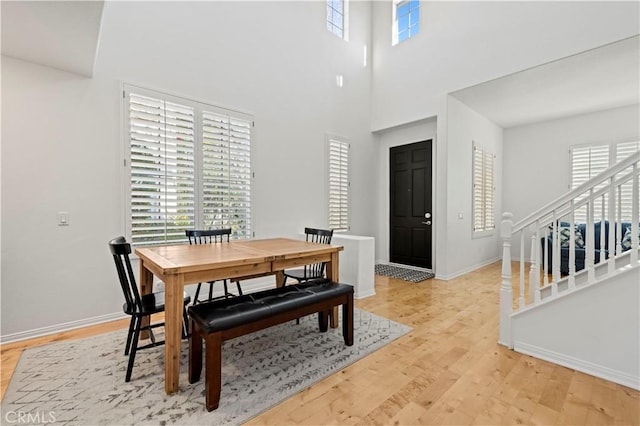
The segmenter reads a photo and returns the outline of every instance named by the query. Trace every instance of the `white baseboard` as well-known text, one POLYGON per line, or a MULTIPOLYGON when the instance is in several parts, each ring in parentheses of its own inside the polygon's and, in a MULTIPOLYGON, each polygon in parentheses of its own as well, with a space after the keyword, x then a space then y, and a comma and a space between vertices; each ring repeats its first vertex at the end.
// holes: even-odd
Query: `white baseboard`
POLYGON ((515 340, 513 349, 517 352, 525 354, 594 376, 640 391, 640 377, 630 375, 624 372, 583 360, 521 342, 515 340))
POLYGON ((462 270, 449 274, 440 274, 436 273, 435 279, 443 280, 447 281, 453 279, 471 272, 494 263, 502 259, 501 257, 496 257, 496 258, 477 264, 468 267, 462 270))
POLYGON ((4 344, 6 343, 24 340, 62 332, 85 327, 130 317, 121 312, 116 313, 108 314, 75 321, 68 322, 49 326, 0 336, 0 343, 4 344))
POLYGON ((376 294, 374 289, 366 292, 359 292, 355 295, 354 296, 355 299, 363 299, 368 297, 373 296, 376 294))
MULTIPOLYGON (((121 312, 108 314, 54 325, 44 327, 0 336, 0 344, 2 344, 40 337, 52 334, 95 325, 130 317, 121 312)), ((273 288, 274 276, 268 276, 240 282, 245 293, 273 288)), ((218 296, 223 294, 223 289, 216 289, 213 296, 218 296)), ((236 286, 230 283, 229 287, 232 292, 236 286)), ((163 290, 162 285, 159 285, 155 290, 163 290)), ((189 292, 195 291, 190 289, 189 292)))

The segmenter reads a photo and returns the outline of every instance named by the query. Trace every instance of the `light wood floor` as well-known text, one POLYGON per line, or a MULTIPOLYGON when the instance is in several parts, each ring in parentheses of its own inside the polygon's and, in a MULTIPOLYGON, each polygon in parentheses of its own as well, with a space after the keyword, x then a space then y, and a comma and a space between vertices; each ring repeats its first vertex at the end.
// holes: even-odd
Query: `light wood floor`
MULTIPOLYGON (((250 421, 249 425, 346 425, 350 424, 403 425, 441 424, 446 425, 505 425, 528 424, 551 425, 640 425, 640 392, 562 367, 513 352, 497 344, 498 326, 498 295, 500 283, 500 264, 497 263, 450 281, 430 280, 417 284, 376 276, 376 295, 356 302, 355 306, 414 327, 413 331, 389 345, 293 397, 250 421)), ((23 349, 50 342, 84 337, 127 327, 122 321, 51 336, 2 346, 2 396, 23 349)))

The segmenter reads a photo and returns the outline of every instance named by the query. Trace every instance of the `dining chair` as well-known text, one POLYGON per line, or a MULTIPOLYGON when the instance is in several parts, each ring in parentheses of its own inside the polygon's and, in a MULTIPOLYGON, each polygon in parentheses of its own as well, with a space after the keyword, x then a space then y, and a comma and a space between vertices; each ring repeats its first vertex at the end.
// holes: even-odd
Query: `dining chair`
MULTIPOLYGON (((143 320, 151 315, 165 311, 165 295, 163 291, 155 292, 141 296, 138 290, 130 260, 131 246, 123 236, 112 239, 109 243, 110 250, 112 254, 125 300, 123 307, 123 312, 131 317, 124 354, 129 356, 125 380, 126 382, 130 381, 132 371, 137 351, 157 346, 163 345, 165 341, 156 341, 152 329, 165 326, 163 322, 142 326, 143 320), (149 332, 150 343, 142 346, 138 346, 140 334, 144 329, 149 332)), ((188 337, 187 326, 188 322, 185 309, 183 309, 183 322, 182 337, 188 337)), ((185 292, 183 296, 183 303, 185 307, 191 300, 190 296, 185 292)))
MULTIPOLYGON (((201 244, 214 244, 218 243, 229 242, 231 232, 231 228, 222 228, 224 229, 204 230, 186 230, 185 232, 190 244, 194 245, 201 244)), ((213 284, 217 281, 212 281, 208 282, 209 288, 208 298, 203 301, 211 301, 215 299, 232 297, 236 295, 228 291, 228 279, 223 279, 224 291, 224 295, 214 298, 213 295, 213 284)), ((195 295, 194 296, 194 304, 200 303, 199 296, 201 289, 202 283, 198 283, 195 295)), ((243 295, 240 283, 235 281, 239 295, 243 295)))
MULTIPOLYGON (((299 283, 313 279, 324 277, 325 269, 325 263, 323 262, 303 266, 303 268, 285 270, 282 285, 286 285, 287 278, 295 279, 299 283)), ((305 241, 323 244, 330 244, 334 230, 327 230, 305 227, 305 241)))

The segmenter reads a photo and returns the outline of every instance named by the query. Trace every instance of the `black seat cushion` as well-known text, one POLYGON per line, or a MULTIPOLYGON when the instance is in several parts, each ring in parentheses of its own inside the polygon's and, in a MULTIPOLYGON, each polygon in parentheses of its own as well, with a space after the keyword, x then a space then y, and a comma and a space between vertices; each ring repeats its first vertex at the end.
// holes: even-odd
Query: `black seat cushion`
POLYGON ((234 327, 263 319, 273 315, 289 311, 344 294, 353 293, 353 286, 345 284, 333 283, 325 279, 320 279, 299 284, 275 288, 233 298, 195 305, 188 308, 189 317, 208 333, 230 329, 234 327))
POLYGON ((321 301, 340 295, 342 295, 354 292, 354 287, 351 285, 339 283, 334 283, 327 279, 318 279, 309 281, 296 285, 299 289, 311 292, 316 295, 316 301, 321 301))
POLYGON ((232 328, 240 324, 261 319, 267 316, 270 312, 269 307, 265 305, 248 294, 248 295, 202 303, 188 307, 188 313, 189 317, 207 331, 208 333, 232 328))

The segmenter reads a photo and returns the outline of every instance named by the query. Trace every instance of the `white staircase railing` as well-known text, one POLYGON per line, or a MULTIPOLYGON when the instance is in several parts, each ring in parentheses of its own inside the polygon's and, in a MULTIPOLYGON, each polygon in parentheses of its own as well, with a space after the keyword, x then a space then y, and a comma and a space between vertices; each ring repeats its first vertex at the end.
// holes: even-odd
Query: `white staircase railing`
POLYGON ((503 243, 502 278, 500 294, 500 330, 499 343, 512 348, 510 319, 513 313, 544 302, 564 293, 614 274, 619 268, 638 264, 639 251, 640 219, 640 152, 637 152, 575 189, 514 224, 512 213, 504 212, 501 226, 501 236, 503 243), (519 252, 517 260, 518 268, 517 304, 513 298, 512 273, 512 240, 519 252), (530 263, 528 277, 525 271, 526 263, 530 263), (525 254, 530 239, 529 258, 525 254))

